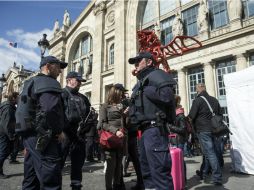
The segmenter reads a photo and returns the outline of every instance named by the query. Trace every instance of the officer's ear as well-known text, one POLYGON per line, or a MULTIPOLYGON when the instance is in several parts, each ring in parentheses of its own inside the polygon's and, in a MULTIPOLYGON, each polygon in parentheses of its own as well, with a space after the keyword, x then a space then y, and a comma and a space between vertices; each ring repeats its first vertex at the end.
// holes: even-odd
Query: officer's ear
POLYGON ((147 59, 147 66, 152 66, 153 65, 153 61, 151 59, 147 59))

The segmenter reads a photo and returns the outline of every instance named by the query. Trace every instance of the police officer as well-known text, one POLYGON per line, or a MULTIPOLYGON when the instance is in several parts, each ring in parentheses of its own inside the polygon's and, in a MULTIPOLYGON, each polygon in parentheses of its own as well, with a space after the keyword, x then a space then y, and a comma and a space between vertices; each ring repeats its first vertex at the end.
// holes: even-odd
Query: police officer
POLYGON ((64 120, 63 103, 61 97, 62 90, 57 78, 61 72, 67 65, 67 63, 65 63, 52 56, 47 56, 42 58, 40 65, 41 72, 37 75, 25 81, 22 92, 21 92, 16 113, 16 132, 22 136, 24 145, 26 151, 24 159, 24 171, 23 190, 32 190, 36 189, 51 190, 60 190, 62 185, 61 166, 61 144, 65 137, 63 131, 64 120))
POLYGON ((144 184, 146 189, 167 190, 173 190, 173 183, 171 175, 171 158, 168 147, 168 140, 166 127, 166 123, 173 123, 175 119, 175 107, 174 96, 172 88, 176 83, 173 79, 171 75, 161 70, 154 67, 155 60, 154 60, 152 55, 148 52, 140 52, 137 56, 129 59, 129 63, 135 65, 134 73, 135 73, 138 80, 137 84, 133 87, 133 92, 131 96, 131 104, 129 112, 130 118, 133 125, 138 125, 142 131, 142 137, 140 141, 140 158, 141 168, 144 184))
POLYGON ((7 101, 3 102, 0 106, 0 179, 4 179, 8 177, 3 173, 3 165, 5 160, 8 156, 10 153, 11 144, 14 142, 15 138, 15 122, 16 124, 15 116, 16 106, 18 98, 18 93, 16 92, 12 92, 8 97, 7 101))
POLYGON ((83 125, 83 123, 88 115, 91 105, 89 101, 86 96, 82 95, 79 91, 82 82, 87 81, 80 76, 77 72, 72 71, 67 74, 66 80, 67 84, 63 91, 62 95, 64 102, 64 108, 66 119, 67 126, 66 124, 64 131, 68 138, 68 143, 64 146, 65 158, 70 152, 71 164, 71 186, 73 190, 80 190, 82 186, 82 168, 84 163, 86 147, 85 146, 85 137, 78 135, 78 131, 79 127, 88 127, 83 125))

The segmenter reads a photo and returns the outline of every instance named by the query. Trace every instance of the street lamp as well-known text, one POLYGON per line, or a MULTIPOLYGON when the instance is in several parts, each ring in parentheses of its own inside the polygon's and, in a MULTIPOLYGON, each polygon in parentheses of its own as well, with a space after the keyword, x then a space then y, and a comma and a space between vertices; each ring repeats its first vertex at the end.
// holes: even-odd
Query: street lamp
POLYGON ((6 82, 5 74, 2 74, 2 77, 0 77, 0 104, 2 100, 2 95, 4 84, 4 82, 6 82))
POLYGON ((38 46, 40 47, 41 51, 41 57, 42 59, 44 55, 46 50, 49 46, 49 41, 46 39, 47 35, 48 34, 43 34, 42 40, 41 38, 38 42, 38 46))

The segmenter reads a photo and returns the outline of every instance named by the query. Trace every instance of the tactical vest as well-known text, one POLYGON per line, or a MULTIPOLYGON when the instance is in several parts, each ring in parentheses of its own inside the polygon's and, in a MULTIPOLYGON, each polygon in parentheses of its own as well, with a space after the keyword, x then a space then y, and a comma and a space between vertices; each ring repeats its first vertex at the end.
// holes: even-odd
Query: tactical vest
POLYGON ((143 90, 145 86, 152 86, 156 88, 158 90, 163 87, 167 86, 172 88, 176 83, 172 77, 172 75, 165 72, 159 69, 156 69, 150 73, 145 77, 139 81, 133 89, 133 92, 131 98, 132 106, 130 106, 130 109, 129 114, 131 119, 131 123, 134 124, 140 124, 144 122, 150 121, 154 121, 158 118, 156 118, 156 113, 161 112, 163 112, 166 116, 167 122, 172 123, 175 118, 172 117, 173 113, 174 111, 175 113, 174 105, 170 106, 158 105, 154 103, 145 96, 143 94, 143 90))
POLYGON ((38 101, 35 97, 42 93, 51 92, 59 93, 59 95, 62 91, 61 87, 58 81, 50 77, 45 75, 40 74, 24 82, 23 90, 22 90, 20 94, 16 112, 16 127, 15 132, 21 136, 25 136, 35 132, 36 124, 35 119, 36 121, 36 116, 38 109, 38 101), (34 97, 30 96, 33 94, 35 96, 34 97))

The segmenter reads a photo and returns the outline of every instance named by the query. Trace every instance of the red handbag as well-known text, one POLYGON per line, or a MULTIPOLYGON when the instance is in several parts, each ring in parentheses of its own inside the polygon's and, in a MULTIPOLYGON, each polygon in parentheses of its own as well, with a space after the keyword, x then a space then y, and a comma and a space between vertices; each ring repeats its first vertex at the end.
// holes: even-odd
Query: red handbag
POLYGON ((116 135, 110 132, 103 130, 101 130, 100 133, 100 144, 102 148, 109 149, 113 149, 122 148, 124 144, 124 137, 122 138, 117 137, 116 135))

